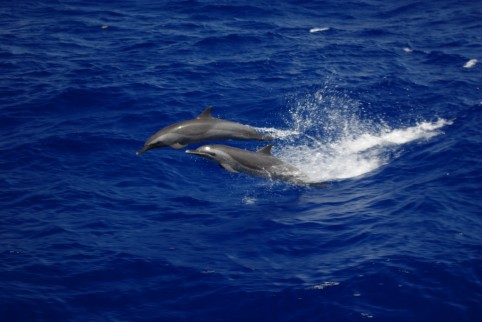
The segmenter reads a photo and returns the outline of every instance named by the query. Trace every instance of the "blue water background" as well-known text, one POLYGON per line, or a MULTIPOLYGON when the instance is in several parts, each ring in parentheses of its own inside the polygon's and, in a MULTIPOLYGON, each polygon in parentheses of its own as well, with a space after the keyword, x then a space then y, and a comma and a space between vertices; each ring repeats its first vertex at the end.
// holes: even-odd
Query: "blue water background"
MULTIPOLYGON (((0 13, 0 321, 482 321, 482 92, 482 5, 480 1, 322 1, 139 1, 2 1, 0 13), (368 125, 399 129, 442 119, 452 122, 437 136, 393 147, 382 167, 358 177, 334 181, 325 189, 294 186, 227 172, 213 163, 187 155, 182 150, 160 149, 136 157, 135 152, 158 128, 194 117, 211 104, 215 116, 259 127, 291 129, 294 107, 313 103, 320 92, 331 101, 316 108, 342 110, 368 125), (464 66, 471 58, 479 61, 470 68, 464 66)), ((253 150, 263 145, 257 142, 227 142, 231 145, 253 150)), ((283 140, 275 142, 274 152, 283 150, 283 140)), ((326 143, 323 133, 317 132, 320 143, 326 143)))

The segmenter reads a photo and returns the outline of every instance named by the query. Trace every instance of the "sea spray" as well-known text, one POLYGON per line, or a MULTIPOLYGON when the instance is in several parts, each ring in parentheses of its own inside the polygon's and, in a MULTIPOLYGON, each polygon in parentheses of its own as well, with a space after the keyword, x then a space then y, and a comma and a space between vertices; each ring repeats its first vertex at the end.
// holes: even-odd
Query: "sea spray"
POLYGON ((365 115, 362 105, 345 93, 326 87, 312 94, 308 94, 293 101, 288 114, 285 119, 288 129, 278 130, 271 128, 262 129, 279 139, 273 151, 276 156, 293 165, 306 175, 307 183, 340 180, 358 177, 371 172, 388 163, 393 156, 395 151, 402 145, 420 139, 428 139, 441 133, 440 129, 451 122, 440 118, 434 122, 420 122, 413 126, 397 128, 390 127, 380 118, 365 115))

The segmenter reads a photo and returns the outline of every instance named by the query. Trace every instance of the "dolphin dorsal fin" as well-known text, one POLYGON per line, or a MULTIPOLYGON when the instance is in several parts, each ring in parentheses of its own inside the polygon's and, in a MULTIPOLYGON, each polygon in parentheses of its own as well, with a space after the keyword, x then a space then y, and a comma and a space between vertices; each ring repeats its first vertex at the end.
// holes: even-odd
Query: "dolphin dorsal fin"
POLYGON ((261 154, 271 155, 271 149, 273 146, 273 144, 270 144, 257 151, 257 153, 263 153, 261 154))
POLYGON ((211 114, 212 106, 208 106, 197 118, 198 119, 211 119, 213 118, 211 114))

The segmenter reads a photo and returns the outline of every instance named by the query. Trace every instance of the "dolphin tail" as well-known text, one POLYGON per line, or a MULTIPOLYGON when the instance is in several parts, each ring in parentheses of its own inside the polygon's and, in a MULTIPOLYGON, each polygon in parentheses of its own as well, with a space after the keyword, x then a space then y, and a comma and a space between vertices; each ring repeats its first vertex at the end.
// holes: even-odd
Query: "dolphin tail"
POLYGON ((273 136, 269 135, 261 135, 261 140, 266 141, 273 141, 275 138, 273 136))

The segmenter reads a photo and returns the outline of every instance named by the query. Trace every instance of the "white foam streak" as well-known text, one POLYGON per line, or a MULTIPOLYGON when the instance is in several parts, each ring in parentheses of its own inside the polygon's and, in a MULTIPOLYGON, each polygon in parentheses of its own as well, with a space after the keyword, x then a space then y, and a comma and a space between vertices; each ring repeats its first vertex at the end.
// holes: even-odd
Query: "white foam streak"
POLYGON ((478 61, 477 59, 471 59, 465 63, 463 67, 466 68, 471 68, 475 66, 478 61))
POLYGON ((260 128, 258 127, 255 129, 264 134, 268 134, 271 135, 276 138, 286 138, 290 136, 298 135, 301 133, 295 130, 288 130, 290 129, 284 130, 273 128, 260 128))
POLYGON ((421 122, 412 127, 390 128, 381 121, 376 122, 372 120, 363 121, 359 113, 359 104, 343 95, 328 93, 324 89, 323 93, 319 92, 306 99, 299 101, 291 111, 291 118, 288 122, 290 127, 295 130, 277 130, 271 129, 270 133, 282 141, 276 144, 273 153, 305 174, 309 183, 338 180, 352 178, 364 175, 377 169, 389 162, 394 150, 401 145, 421 139, 429 139, 441 133, 440 129, 452 122, 440 118, 434 122, 421 122))
POLYGON ((310 29, 310 33, 313 33, 327 31, 331 29, 328 27, 321 27, 319 28, 312 28, 310 29))
POLYGON ((382 133, 377 135, 366 133, 357 138, 341 141, 339 144, 342 148, 353 153, 359 153, 378 146, 381 147, 385 146, 405 144, 412 141, 420 139, 428 139, 440 133, 437 130, 446 125, 452 124, 450 122, 444 119, 440 119, 433 123, 427 122, 423 122, 413 127, 402 129, 384 129, 382 133))

